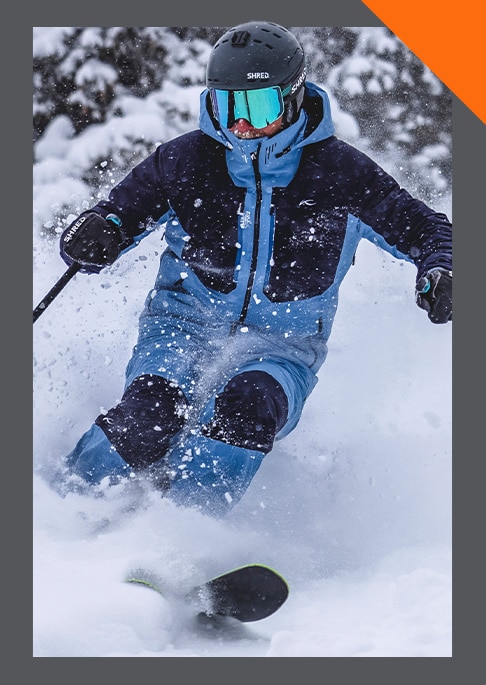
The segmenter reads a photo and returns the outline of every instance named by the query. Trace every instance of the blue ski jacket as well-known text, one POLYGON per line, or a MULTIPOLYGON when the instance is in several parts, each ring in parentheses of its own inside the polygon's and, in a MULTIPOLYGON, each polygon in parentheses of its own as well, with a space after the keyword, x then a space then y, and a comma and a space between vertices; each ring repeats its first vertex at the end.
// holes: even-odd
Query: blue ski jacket
POLYGON ((360 239, 368 239, 394 256, 417 265, 417 278, 432 267, 452 268, 452 227, 449 219, 413 197, 368 156, 335 136, 327 93, 319 87, 307 81, 303 107, 296 122, 273 137, 241 141, 212 117, 207 89, 201 95, 200 128, 160 145, 150 156, 139 164, 93 209, 104 216, 113 212, 121 218, 123 232, 134 245, 155 225, 164 224, 167 248, 162 254, 158 276, 140 318, 139 339, 127 371, 127 384, 140 373, 166 374, 184 388, 192 382, 194 360, 214 340, 226 340, 246 333, 245 366, 273 358, 273 374, 289 389, 284 377, 291 371, 305 398, 316 383, 316 374, 325 359, 329 337, 338 302, 339 286, 351 265, 360 239))

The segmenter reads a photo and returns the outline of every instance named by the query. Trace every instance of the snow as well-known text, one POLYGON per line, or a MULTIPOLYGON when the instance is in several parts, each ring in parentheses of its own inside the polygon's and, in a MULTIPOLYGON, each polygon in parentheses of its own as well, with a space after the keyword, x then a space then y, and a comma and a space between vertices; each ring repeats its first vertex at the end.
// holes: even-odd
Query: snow
MULTIPOLYGON (((330 342, 329 355, 298 427, 268 455, 243 500, 224 521, 175 505, 141 484, 103 489, 101 497, 71 493, 62 499, 45 481, 97 415, 120 398, 125 366, 136 338, 138 314, 154 281, 163 244, 161 233, 154 231, 135 249, 97 276, 76 275, 34 325, 34 452, 33 657, 452 657, 452 561, 451 446, 452 324, 434 326, 414 303, 414 268, 389 256, 371 244, 362 243, 341 290, 340 305, 330 342), (199 625, 178 599, 123 582, 129 571, 142 566, 155 570, 172 590, 187 588, 227 569, 254 561, 269 564, 285 575, 290 585, 290 598, 275 615, 250 625, 230 624, 226 631, 199 625)), ((84 150, 63 121, 52 124, 34 172, 34 215, 47 229, 53 204, 74 208, 89 201, 73 169, 69 174, 63 162, 104 149, 106 128, 91 126, 84 150)), ((65 271, 56 240, 34 233, 34 307, 65 271)), ((132 106, 126 108, 131 123, 140 116, 140 128, 156 135, 151 114, 132 106)), ((188 107, 197 109, 197 89, 190 88, 184 96, 188 107)), ((450 191, 435 208, 451 214, 450 191)), ((122 117, 112 135, 126 136, 122 117)), ((345 128, 355 131, 347 114, 342 116, 345 128)), ((398 173, 398 164, 388 159, 390 171, 398 173)))

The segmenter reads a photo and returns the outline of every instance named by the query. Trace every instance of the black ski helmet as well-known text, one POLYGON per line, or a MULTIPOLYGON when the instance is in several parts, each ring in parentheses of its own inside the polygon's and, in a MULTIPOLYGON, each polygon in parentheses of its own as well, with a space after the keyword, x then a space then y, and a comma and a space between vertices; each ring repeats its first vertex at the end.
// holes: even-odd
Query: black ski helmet
POLYGON ((285 118, 288 124, 295 119, 302 104, 306 74, 304 50, 295 36, 287 29, 275 23, 260 21, 252 21, 235 26, 224 33, 214 45, 209 57, 206 73, 206 84, 208 88, 227 90, 248 90, 273 86, 281 86, 286 112, 285 118))

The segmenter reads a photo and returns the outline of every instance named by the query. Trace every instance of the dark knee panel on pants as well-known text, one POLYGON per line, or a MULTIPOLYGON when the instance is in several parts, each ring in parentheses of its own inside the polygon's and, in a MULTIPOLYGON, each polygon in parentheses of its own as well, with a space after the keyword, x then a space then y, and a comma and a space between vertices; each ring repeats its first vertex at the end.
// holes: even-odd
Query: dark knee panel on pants
POLYGON ((248 449, 254 449, 267 453, 272 449, 275 436, 285 423, 288 413, 288 399, 280 383, 267 372, 252 370, 237 375, 228 382, 221 393, 216 396, 214 418, 204 432, 211 438, 248 449))
POLYGON ((104 432, 119 454, 132 468, 137 469, 147 467, 162 458, 167 451, 171 438, 183 427, 187 406, 187 402, 183 392, 164 378, 154 375, 144 375, 135 379, 125 391, 119 404, 109 410, 107 414, 98 416, 95 422, 104 432))

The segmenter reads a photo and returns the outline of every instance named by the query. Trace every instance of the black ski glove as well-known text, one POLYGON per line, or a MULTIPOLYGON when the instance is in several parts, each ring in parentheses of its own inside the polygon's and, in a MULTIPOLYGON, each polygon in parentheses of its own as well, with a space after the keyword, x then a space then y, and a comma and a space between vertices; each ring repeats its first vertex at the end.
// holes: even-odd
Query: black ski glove
POLYGON ((120 227, 122 222, 115 214, 109 214, 106 219, 94 212, 87 212, 80 215, 62 234, 60 240, 60 255, 69 266, 74 262, 81 266, 80 271, 86 273, 98 273, 106 266, 110 265, 116 260, 126 243, 123 238, 120 227))
POLYGON ((452 320, 452 272, 443 268, 436 268, 429 271, 416 281, 416 301, 417 305, 428 312, 429 319, 434 323, 446 323, 452 320))

